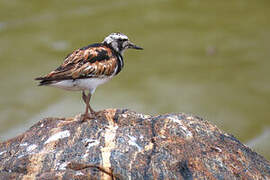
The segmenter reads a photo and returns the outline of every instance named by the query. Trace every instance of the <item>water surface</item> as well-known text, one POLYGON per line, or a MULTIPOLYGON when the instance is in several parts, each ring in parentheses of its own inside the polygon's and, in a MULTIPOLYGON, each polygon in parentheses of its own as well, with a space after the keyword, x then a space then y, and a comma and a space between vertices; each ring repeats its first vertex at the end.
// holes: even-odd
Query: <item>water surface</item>
POLYGON ((158 0, 138 1, 125 0, 107 1, 63 1, 0 0, 0 76, 1 80, 0 109, 0 134, 2 140, 17 135, 42 118, 49 116, 73 116, 83 111, 84 107, 82 103, 80 92, 68 92, 63 90, 36 86, 35 77, 45 74, 57 67, 68 53, 77 48, 96 42, 101 42, 108 33, 120 31, 128 35, 131 40, 146 50, 138 52, 130 50, 125 53, 125 68, 117 77, 110 82, 98 88, 93 98, 92 104, 95 109, 114 108, 128 108, 142 113, 153 114, 180 112, 191 113, 206 118, 223 130, 234 135, 239 139, 269 159, 270 144, 265 137, 269 137, 270 115, 270 82, 269 70, 270 46, 269 1, 235 0, 221 1, 207 0, 201 1, 197 0, 171 1, 158 0))

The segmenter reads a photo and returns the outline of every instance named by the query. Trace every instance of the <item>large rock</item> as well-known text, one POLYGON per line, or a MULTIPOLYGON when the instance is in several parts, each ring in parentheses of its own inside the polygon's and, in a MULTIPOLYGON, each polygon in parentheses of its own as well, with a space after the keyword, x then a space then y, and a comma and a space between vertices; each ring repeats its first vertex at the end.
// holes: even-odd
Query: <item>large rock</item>
POLYGON ((0 144, 0 179, 123 179, 183 179, 187 180, 196 179, 270 179, 270 163, 262 157, 248 148, 231 135, 224 133, 216 127, 203 119, 193 116, 180 113, 155 116, 145 115, 126 110, 109 109, 100 114, 98 118, 81 123, 80 114, 74 118, 47 118, 40 121, 23 134, 0 144))

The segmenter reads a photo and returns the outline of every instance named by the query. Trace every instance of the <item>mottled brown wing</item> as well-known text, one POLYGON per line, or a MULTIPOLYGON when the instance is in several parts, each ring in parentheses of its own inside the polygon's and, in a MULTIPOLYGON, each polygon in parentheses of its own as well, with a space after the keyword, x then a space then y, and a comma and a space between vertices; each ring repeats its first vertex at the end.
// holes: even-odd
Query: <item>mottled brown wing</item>
POLYGON ((75 79, 91 77, 98 77, 103 78, 101 77, 111 76, 115 71, 117 63, 117 58, 113 54, 110 48, 105 46, 101 46, 93 47, 90 46, 88 47, 76 50, 72 53, 67 56, 64 61, 62 65, 44 77, 36 78, 36 80, 42 80, 40 85, 50 84, 50 82, 55 81, 71 79, 75 79))

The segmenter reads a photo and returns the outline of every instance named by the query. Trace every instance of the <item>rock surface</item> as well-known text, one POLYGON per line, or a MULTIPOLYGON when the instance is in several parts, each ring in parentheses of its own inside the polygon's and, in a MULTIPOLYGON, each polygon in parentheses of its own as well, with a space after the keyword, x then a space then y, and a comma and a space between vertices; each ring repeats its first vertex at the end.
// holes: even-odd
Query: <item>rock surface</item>
POLYGON ((0 144, 0 179, 182 179, 186 180, 199 179, 270 179, 270 163, 262 157, 248 148, 231 135, 226 134, 210 123, 198 117, 180 113, 154 116, 140 114, 127 110, 108 109, 103 111, 98 118, 81 123, 80 114, 74 118, 47 118, 40 121, 23 134, 0 144))

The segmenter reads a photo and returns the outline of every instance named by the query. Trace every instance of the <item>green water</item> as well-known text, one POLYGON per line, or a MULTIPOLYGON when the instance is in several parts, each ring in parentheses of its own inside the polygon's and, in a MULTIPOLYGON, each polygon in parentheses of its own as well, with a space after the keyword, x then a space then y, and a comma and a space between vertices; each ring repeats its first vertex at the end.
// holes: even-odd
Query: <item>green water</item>
POLYGON ((121 108, 127 108, 140 112, 151 114, 178 112, 191 113, 206 118, 223 130, 234 135, 243 142, 270 159, 270 78, 269 74, 270 60, 270 0, 229 0, 225 1, 207 0, 173 0, 169 1, 159 0, 136 1, 126 0, 104 1, 66 0, 68 1, 0 0, 0 76, 1 80, 0 89, 0 135, 2 140, 16 135, 29 127, 41 118, 49 116, 72 116, 82 112, 84 107, 81 100, 79 92, 68 92, 63 90, 46 87, 37 87, 33 79, 38 76, 45 74, 57 67, 68 53, 77 48, 96 42, 102 41, 105 36, 112 32, 122 32, 126 34, 137 44, 144 47, 145 51, 126 51, 125 56, 125 68, 115 79, 97 89, 92 102, 94 109, 100 109, 116 107, 121 108))

